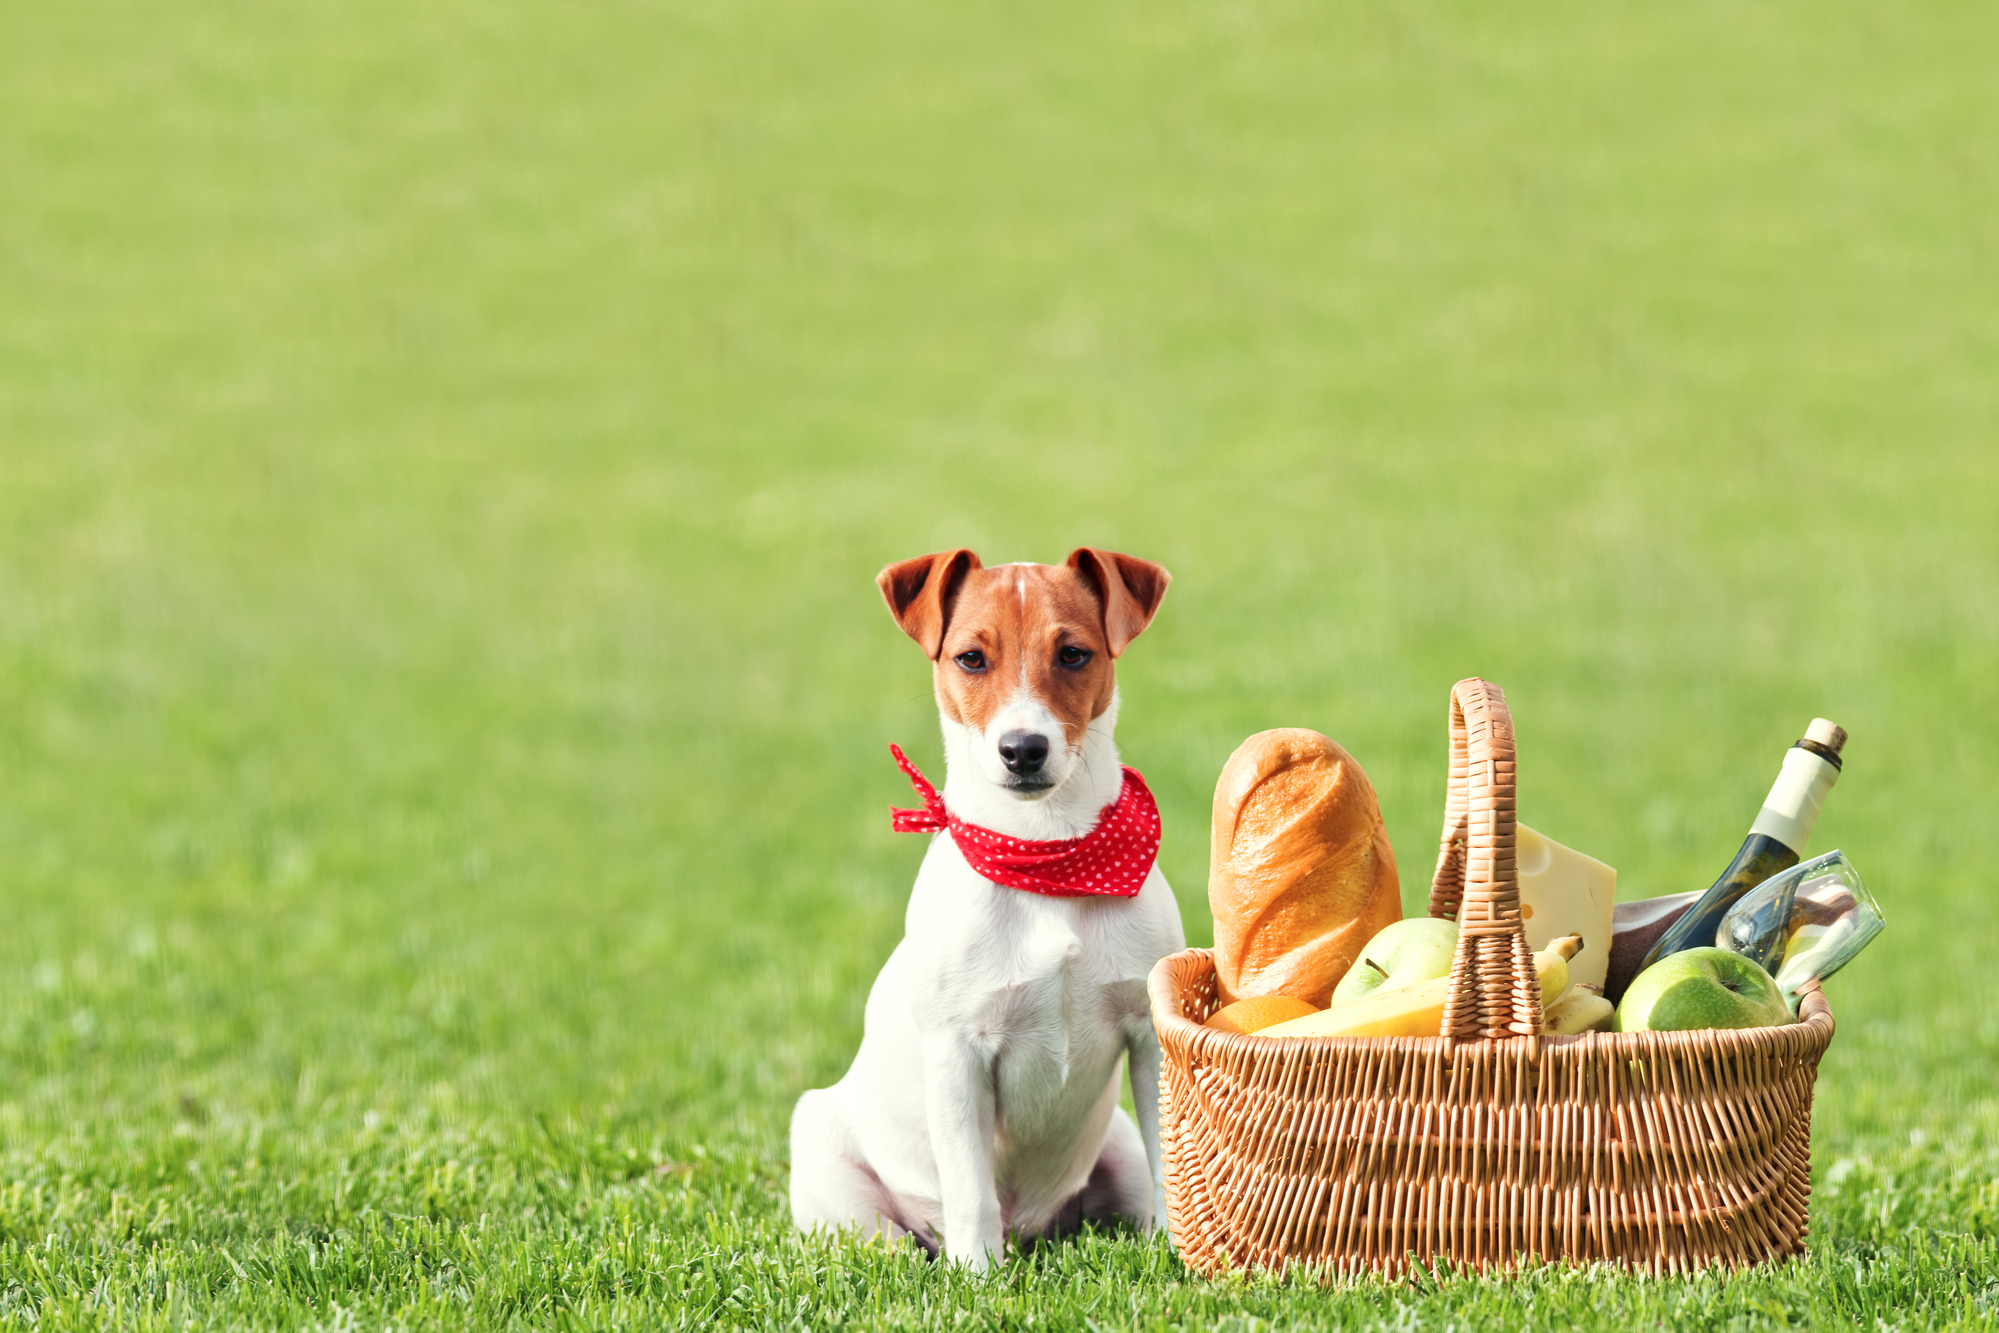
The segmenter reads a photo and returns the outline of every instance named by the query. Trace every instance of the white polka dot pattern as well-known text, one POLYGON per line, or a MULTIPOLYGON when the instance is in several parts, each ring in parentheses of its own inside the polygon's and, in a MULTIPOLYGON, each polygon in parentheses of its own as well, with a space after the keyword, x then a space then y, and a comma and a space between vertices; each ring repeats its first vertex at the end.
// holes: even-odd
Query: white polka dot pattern
POLYGON ((1037 841, 1017 839, 966 822, 951 814, 934 786, 908 760, 898 745, 891 744, 891 753, 925 804, 921 810, 891 809, 892 826, 896 832, 936 832, 947 828, 972 869, 1001 886, 1052 896, 1135 896, 1155 863, 1162 829, 1156 803, 1138 770, 1123 766, 1124 780, 1117 800, 1105 808, 1095 829, 1078 839, 1037 841))

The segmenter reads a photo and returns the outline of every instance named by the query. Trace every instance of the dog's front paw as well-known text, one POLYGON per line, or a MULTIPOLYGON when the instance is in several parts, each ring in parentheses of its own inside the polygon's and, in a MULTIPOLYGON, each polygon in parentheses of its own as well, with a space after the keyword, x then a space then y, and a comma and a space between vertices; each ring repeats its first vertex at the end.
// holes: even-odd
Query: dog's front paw
POLYGON ((985 1275, 997 1269, 1002 1261, 997 1246, 990 1248, 982 1244, 955 1250, 947 1244, 946 1256, 952 1264, 973 1275, 985 1275))

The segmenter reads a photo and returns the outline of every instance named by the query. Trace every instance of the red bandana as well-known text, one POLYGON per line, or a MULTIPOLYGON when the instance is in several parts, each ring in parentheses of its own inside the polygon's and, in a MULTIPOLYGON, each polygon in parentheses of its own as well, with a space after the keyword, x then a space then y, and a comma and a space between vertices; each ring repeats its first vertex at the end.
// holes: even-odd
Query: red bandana
POLYGON ((1016 839, 963 821, 949 811, 940 795, 894 743, 890 751, 924 802, 923 810, 891 809, 895 832, 936 832, 948 828, 963 857, 977 873, 999 885, 1057 897, 1136 895, 1154 864, 1162 834, 1156 803, 1139 772, 1126 765, 1118 799, 1104 809, 1095 828, 1080 839, 1033 841, 1016 839))

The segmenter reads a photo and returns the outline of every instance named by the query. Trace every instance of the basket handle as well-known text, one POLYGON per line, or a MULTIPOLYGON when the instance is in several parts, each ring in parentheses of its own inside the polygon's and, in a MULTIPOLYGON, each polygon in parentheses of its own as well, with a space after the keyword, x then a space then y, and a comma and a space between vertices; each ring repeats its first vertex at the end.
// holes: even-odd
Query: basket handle
POLYGON ((1538 982, 1521 919, 1515 854, 1516 760, 1512 720, 1501 688, 1489 682, 1471 677, 1453 686, 1450 705, 1450 769, 1440 853, 1431 892, 1430 916, 1456 919, 1463 904, 1460 937, 1453 961, 1440 1035, 1460 1041, 1540 1034, 1543 1016, 1538 982))

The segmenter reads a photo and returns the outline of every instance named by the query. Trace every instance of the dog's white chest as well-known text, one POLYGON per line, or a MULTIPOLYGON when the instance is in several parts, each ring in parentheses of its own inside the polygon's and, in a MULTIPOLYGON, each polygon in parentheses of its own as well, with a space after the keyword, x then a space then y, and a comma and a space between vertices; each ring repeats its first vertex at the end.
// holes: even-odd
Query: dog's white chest
POLYGON ((973 1024, 981 1045, 992 1051, 1001 1116, 1010 1119, 1049 1098, 1060 1099, 1079 1063, 1099 1094, 1105 1065, 1113 1062, 1122 1042, 1110 1024, 1103 977, 1092 963, 1081 932, 1060 911, 1025 911, 1026 925, 1015 941, 1009 959, 995 959, 998 984, 981 999, 973 1024))
POLYGON ((929 941, 926 957, 912 958, 912 981, 931 1006, 931 1020, 966 1034, 990 1062, 1001 1120, 1017 1132, 1076 1097, 1099 1099, 1125 1046, 1127 1025, 1145 1015, 1143 981, 1158 948, 1133 900, 1047 897, 997 887, 975 874, 946 837, 937 839, 924 863, 910 907, 910 938, 929 941))

